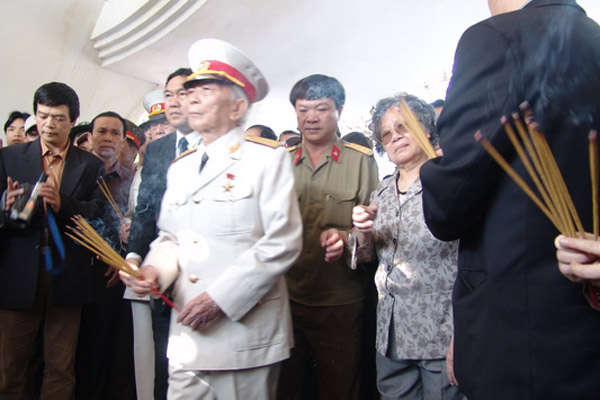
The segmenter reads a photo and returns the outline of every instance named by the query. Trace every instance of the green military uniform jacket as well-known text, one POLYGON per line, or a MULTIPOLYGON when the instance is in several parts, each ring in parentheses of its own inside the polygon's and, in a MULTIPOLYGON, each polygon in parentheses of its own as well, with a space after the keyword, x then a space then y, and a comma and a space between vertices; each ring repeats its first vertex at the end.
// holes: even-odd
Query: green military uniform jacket
POLYGON ((352 226, 352 207, 361 204, 368 204, 371 192, 375 189, 378 183, 378 169, 371 150, 361 146, 344 142, 336 138, 317 167, 313 168, 310 158, 302 145, 290 149, 294 166, 295 188, 298 197, 303 223, 303 251, 286 276, 291 301, 310 306, 331 306, 357 303, 364 299, 364 283, 360 271, 349 269, 344 257, 329 263, 324 262, 325 251, 320 244, 320 236, 323 231, 330 228, 348 231, 352 226))

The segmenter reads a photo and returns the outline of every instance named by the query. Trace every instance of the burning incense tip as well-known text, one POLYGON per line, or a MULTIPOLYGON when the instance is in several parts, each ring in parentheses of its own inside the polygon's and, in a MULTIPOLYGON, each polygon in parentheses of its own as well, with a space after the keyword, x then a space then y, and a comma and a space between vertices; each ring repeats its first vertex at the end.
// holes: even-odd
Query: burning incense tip
POLYGON ((597 139, 597 131, 595 130, 591 130, 588 137, 590 141, 591 140, 596 141, 597 139))
POLYGON ((531 121, 527 123, 528 128, 535 131, 539 130, 539 126, 537 122, 533 121, 531 121))
POLYGON ((505 115, 501 116, 500 121, 502 125, 504 125, 508 124, 508 119, 505 115))
POLYGON ((477 131, 474 135, 474 137, 477 142, 481 142, 483 140, 483 136, 481 132, 482 131, 477 131))
POLYGON ((524 111, 529 110, 530 106, 529 102, 527 101, 523 101, 519 106, 520 110, 524 111))

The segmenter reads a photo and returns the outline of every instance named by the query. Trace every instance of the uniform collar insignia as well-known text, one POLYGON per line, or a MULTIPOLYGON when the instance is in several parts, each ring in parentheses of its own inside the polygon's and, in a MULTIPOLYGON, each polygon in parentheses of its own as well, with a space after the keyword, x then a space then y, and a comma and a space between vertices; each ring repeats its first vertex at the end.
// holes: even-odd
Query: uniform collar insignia
POLYGON ((240 147, 241 145, 240 141, 237 141, 236 143, 229 148, 228 153, 231 154, 235 153, 240 147))
POLYGON ((331 157, 334 161, 339 163, 340 156, 341 152, 339 148, 335 145, 332 145, 332 149, 330 155, 331 157))
POLYGON ((302 147, 299 147, 297 150, 296 154, 294 158, 294 165, 298 165, 302 157, 302 147))

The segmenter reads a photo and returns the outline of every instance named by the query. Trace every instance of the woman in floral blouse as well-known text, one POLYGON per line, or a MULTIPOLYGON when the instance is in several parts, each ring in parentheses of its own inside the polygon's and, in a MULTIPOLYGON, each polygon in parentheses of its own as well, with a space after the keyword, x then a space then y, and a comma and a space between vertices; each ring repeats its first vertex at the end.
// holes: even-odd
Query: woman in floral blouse
POLYGON ((375 279, 379 300, 377 308, 377 385, 383 399, 464 399, 457 387, 452 386, 446 370, 446 353, 449 348, 453 331, 451 294, 456 272, 458 242, 441 242, 433 237, 425 223, 423 215, 419 170, 428 158, 404 123, 398 104, 401 99, 405 100, 436 147, 438 140, 435 124, 436 114, 432 107, 415 96, 401 94, 380 100, 371 111, 372 119, 369 127, 374 134, 379 152, 385 151, 397 168, 394 174, 385 178, 371 195, 370 206, 356 206, 353 211, 354 230, 348 243, 352 249, 352 265, 371 260, 376 254, 379 262, 375 279))

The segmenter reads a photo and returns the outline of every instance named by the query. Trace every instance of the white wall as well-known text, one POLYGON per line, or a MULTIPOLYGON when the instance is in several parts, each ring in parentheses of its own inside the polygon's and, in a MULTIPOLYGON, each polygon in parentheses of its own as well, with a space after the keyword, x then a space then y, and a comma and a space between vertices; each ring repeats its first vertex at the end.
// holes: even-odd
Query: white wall
POLYGON ((104 0, 1 0, 1 23, 4 35, 0 43, 1 64, 0 85, 2 93, 0 97, 0 120, 3 124, 11 111, 16 110, 32 113, 32 101, 35 90, 44 83, 51 81, 62 81, 74 88, 79 95, 81 104, 81 120, 90 120, 101 111, 114 110, 127 117, 137 116, 142 110, 140 103, 142 95, 157 85, 119 74, 100 67, 95 52, 89 39, 104 0))

